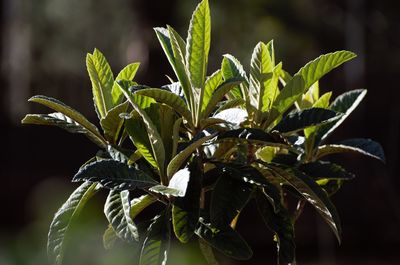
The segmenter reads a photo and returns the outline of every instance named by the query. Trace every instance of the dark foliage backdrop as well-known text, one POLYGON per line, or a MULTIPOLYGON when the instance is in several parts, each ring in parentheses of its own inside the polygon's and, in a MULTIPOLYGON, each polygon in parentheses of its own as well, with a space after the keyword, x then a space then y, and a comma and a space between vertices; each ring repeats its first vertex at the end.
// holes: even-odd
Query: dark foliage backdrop
MULTIPOLYGON (((80 165, 97 150, 84 137, 68 134, 56 128, 28 127, 19 125, 24 113, 45 111, 26 102, 29 97, 36 94, 44 94, 61 99, 95 120, 91 97, 90 83, 86 73, 84 58, 95 46, 103 51, 116 71, 129 62, 138 61, 142 63, 137 78, 142 83, 158 87, 168 81, 164 74, 172 74, 151 27, 171 24, 183 34, 189 19, 189 15, 198 1, 90 0, 3 0, 1 12, 1 89, 0 120, 2 145, 0 173, 1 187, 0 264, 46 264, 45 250, 46 234, 52 215, 75 186, 68 181, 80 165)), ((334 157, 359 176, 343 188, 334 198, 343 222, 344 237, 343 244, 339 247, 329 229, 310 209, 306 209, 297 226, 298 260, 300 264, 398 264, 400 260, 400 206, 399 153, 400 119, 398 78, 400 66, 400 23, 395 1, 339 0, 293 0, 289 1, 269 0, 210 0, 213 26, 210 69, 217 69, 223 53, 233 53, 245 64, 250 61, 251 52, 257 41, 274 39, 278 58, 290 63, 284 67, 292 72, 320 54, 342 49, 352 50, 358 54, 358 58, 345 67, 330 74, 322 82, 322 90, 333 90, 334 97, 349 89, 368 88, 367 98, 337 133, 336 138, 366 136, 379 141, 386 151, 387 165, 363 157, 349 156, 334 157)), ((65 264, 129 264, 130 250, 123 248, 109 252, 101 251, 101 234, 105 224, 99 199, 88 206, 92 210, 83 217, 71 243, 71 250, 65 264)), ((276 251, 270 241, 271 234, 264 232, 247 239, 255 251, 254 261, 242 264, 260 264, 263 257, 272 262, 276 251)), ((255 210, 249 207, 246 211, 249 218, 240 222, 239 227, 244 233, 264 225, 255 218, 255 210)), ((181 255, 181 264, 195 264, 189 246, 183 250, 176 250, 175 256, 181 255)))

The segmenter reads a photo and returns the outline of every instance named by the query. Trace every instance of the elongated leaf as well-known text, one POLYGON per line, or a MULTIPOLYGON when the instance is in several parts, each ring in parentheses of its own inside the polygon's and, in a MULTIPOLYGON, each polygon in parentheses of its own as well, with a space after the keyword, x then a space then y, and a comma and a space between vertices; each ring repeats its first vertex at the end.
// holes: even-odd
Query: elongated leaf
POLYGON ((141 212, 150 205, 157 201, 156 197, 155 197, 151 195, 147 194, 133 199, 130 203, 131 206, 130 211, 130 217, 133 219, 141 212))
POLYGON ((205 118, 209 116, 218 104, 231 89, 240 84, 243 80, 242 78, 235 78, 224 81, 216 90, 215 90, 205 110, 202 112, 201 117, 205 118))
POLYGON ((280 138, 280 136, 276 134, 264 132, 264 131, 260 129, 248 128, 243 128, 239 129, 231 130, 219 133, 215 141, 232 140, 236 140, 238 139, 246 141, 250 141, 263 144, 267 144, 273 146, 280 146, 285 145, 284 139, 280 138))
POLYGON ((103 186, 111 189, 122 190, 129 190, 137 188, 147 188, 153 186, 158 183, 141 170, 131 167, 126 164, 118 162, 114 160, 102 160, 100 161, 93 162, 84 166, 77 172, 73 178, 73 182, 82 181, 98 182, 103 186))
POLYGON ((169 196, 180 197, 184 197, 186 193, 190 177, 190 171, 186 168, 185 168, 176 172, 171 178, 168 186, 160 185, 154 186, 150 188, 150 192, 151 191, 165 195, 169 196))
POLYGON ((298 191, 308 202, 312 204, 317 211, 324 219, 332 229, 337 238, 340 244, 341 238, 341 229, 340 220, 336 209, 333 204, 330 200, 327 193, 319 187, 317 183, 312 179, 306 175, 296 170, 292 169, 283 169, 279 167, 273 166, 268 166, 272 171, 287 181, 289 185, 298 191))
POLYGON ((200 196, 202 185, 203 174, 202 165, 200 160, 196 157, 189 165, 189 182, 188 182, 185 196, 176 198, 173 204, 172 213, 172 217, 173 229, 176 236, 182 243, 186 243, 193 235, 197 226, 199 218, 200 208, 200 196))
POLYGON ((102 53, 96 48, 92 54, 88 53, 86 59, 86 63, 87 69, 92 85, 92 89, 94 100, 95 105, 100 115, 99 119, 100 118, 104 118, 106 115, 108 110, 113 107, 113 100, 111 94, 112 89, 114 81, 113 74, 109 65, 106 59, 102 53))
POLYGON ((186 60, 192 86, 197 89, 203 89, 205 81, 207 70, 208 56, 210 47, 211 35, 211 24, 210 11, 209 7, 208 0, 203 0, 196 8, 192 16, 189 27, 188 34, 186 50, 186 60))
POLYGON ((290 113, 283 118, 273 129, 280 132, 285 133, 295 132, 311 126, 318 125, 318 124, 330 122, 339 118, 336 112, 334 111, 321 108, 313 108, 309 109, 299 110, 298 112, 290 113))
POLYGON ((108 221, 112 226, 118 237, 125 241, 129 243, 134 242, 139 240, 139 235, 138 230, 132 219, 130 215, 130 210, 129 191, 125 190, 125 191, 110 190, 110 191, 104 206, 104 213, 108 221))
POLYGON ((203 145, 206 142, 211 139, 215 137, 215 134, 211 134, 213 135, 206 136, 192 143, 187 147, 175 156, 170 162, 167 168, 167 176, 171 176, 177 172, 185 160, 192 154, 196 151, 196 149, 203 145))
POLYGON ((216 228, 212 224, 207 222, 200 218, 198 227, 195 232, 195 233, 207 243, 227 256, 240 260, 245 260, 250 259, 253 253, 251 249, 244 239, 240 235, 239 233, 234 230, 229 226, 222 229, 216 228))
POLYGON ((85 182, 73 192, 65 203, 60 208, 55 215, 50 227, 48 235, 47 250, 50 263, 56 265, 61 265, 62 263, 64 251, 66 246, 66 242, 71 226, 77 218, 82 210, 84 206, 87 202, 95 193, 97 184, 93 183, 85 182))
POLYGON ((116 233, 111 225, 109 225, 103 234, 103 245, 106 250, 111 250, 114 246, 118 239, 118 237, 116 233))
POLYGON ((262 43, 264 42, 259 42, 254 49, 251 60, 250 79, 249 93, 250 97, 250 101, 253 106, 258 110, 263 110, 263 103, 271 105, 275 95, 277 87, 271 86, 267 88, 268 81, 273 78, 273 70, 275 66, 273 46, 273 42, 272 41, 267 44, 262 43), (267 90, 269 90, 267 95, 265 99, 270 102, 264 102, 263 100, 267 90), (270 99, 269 94, 272 94, 270 99))
POLYGON ((235 99, 223 101, 219 108, 214 112, 217 113, 218 113, 224 110, 226 110, 232 108, 236 108, 242 106, 244 106, 245 102, 244 99, 240 98, 236 99, 235 99))
MULTIPOLYGON (((240 93, 240 99, 244 99, 248 97, 247 90, 248 92, 248 86, 249 86, 246 74, 240 62, 233 56, 229 54, 225 54, 221 65, 221 68, 224 80, 228 80, 232 78, 236 78, 240 77, 244 80, 243 82, 240 86, 236 87, 231 90, 232 91, 238 90, 240 93)), ((238 93, 233 94, 238 96, 238 93)))
POLYGON ((119 84, 115 83, 121 80, 126 80, 131 81, 133 80, 140 65, 140 63, 131 63, 122 69, 117 76, 112 87, 111 96, 112 96, 113 106, 115 106, 119 105, 122 101, 122 94, 123 94, 118 85, 119 84))
POLYGON ((101 127, 103 128, 104 134, 107 140, 112 143, 115 144, 117 143, 118 139, 122 126, 124 122, 124 119, 120 117, 120 114, 126 112, 129 106, 129 102, 125 102, 120 104, 109 110, 105 117, 100 120, 101 127))
POLYGON ((223 81, 223 78, 221 70, 218 70, 212 74, 206 81, 200 110, 202 112, 205 110, 209 102, 212 97, 213 92, 220 86, 223 81))
POLYGON ((305 82, 302 76, 296 75, 284 86, 284 87, 280 92, 273 104, 273 107, 275 111, 274 116, 272 120, 285 112, 291 107, 294 103, 302 94, 304 90, 305 82))
POLYGON ((165 150, 163 142, 161 137, 156 127, 153 122, 144 110, 139 107, 135 102, 135 100, 132 94, 127 87, 122 87, 120 82, 119 84, 125 96, 131 104, 136 112, 141 116, 146 127, 146 128, 152 149, 154 157, 158 165, 161 177, 163 178, 165 171, 165 150))
POLYGON ((358 138, 353 138, 355 139, 350 139, 343 141, 336 144, 332 144, 324 145, 319 147, 317 153, 317 158, 320 158, 324 156, 337 153, 348 152, 353 152, 358 153, 372 157, 385 162, 385 157, 384 152, 382 146, 378 143, 370 139, 358 138))
POLYGON ((48 107, 54 110, 63 114, 78 123, 100 139, 105 142, 104 138, 101 135, 98 130, 96 126, 87 120, 84 116, 74 109, 57 100, 56 99, 40 95, 36 95, 38 96, 31 97, 28 101, 38 103, 48 107))
POLYGON ((300 69, 296 75, 301 75, 305 81, 304 86, 304 90, 308 89, 308 88, 326 74, 337 67, 346 62, 356 57, 356 54, 348 51, 339 51, 335 52, 322 55, 310 62, 300 69))
POLYGON ((186 120, 192 125, 192 121, 191 114, 186 104, 180 97, 173 93, 162 89, 151 88, 149 89, 145 89, 137 91, 134 93, 141 95, 153 98, 154 99, 158 102, 163 103, 169 106, 177 112, 186 120))
POLYGON ((219 228, 223 228, 230 225, 233 220, 241 211, 245 206, 249 200, 251 194, 253 190, 250 185, 233 177, 228 174, 223 174, 219 179, 216 184, 213 191, 212 196, 210 208, 210 220, 212 224, 219 228))
POLYGON ((325 161, 315 161, 317 162, 312 162, 304 164, 303 164, 298 168, 307 175, 311 177, 315 180, 324 179, 334 179, 347 180, 351 179, 355 177, 352 173, 347 172, 345 169, 338 165, 337 164, 325 161))
POLYGON ((143 243, 143 246, 141 251, 139 265, 166 265, 167 261, 170 244, 170 230, 169 223, 167 219, 164 215, 159 215, 154 218, 153 221, 149 227, 147 233, 147 235, 143 243))
POLYGON ((22 124, 26 124, 47 125, 56 126, 66 130, 72 133, 78 133, 83 134, 100 147, 103 148, 107 145, 106 144, 103 138, 99 138, 98 135, 93 133, 84 127, 80 124, 61 113, 57 112, 55 113, 51 113, 47 115, 45 114, 30 114, 26 115, 22 121, 21 120, 22 124))
POLYGON ((247 112, 245 110, 237 108, 230 108, 217 113, 214 117, 214 118, 223 120, 227 123, 229 123, 231 129, 238 129, 241 123, 245 122, 247 120, 248 116, 247 112))
POLYGON ((354 90, 344 93, 336 98, 331 104, 330 109, 343 114, 340 119, 330 124, 325 125, 320 127, 317 132, 316 139, 316 144, 324 140, 344 121, 352 112, 359 104, 365 96, 368 90, 362 89, 354 90))
POLYGON ((289 213, 283 205, 279 204, 279 207, 273 207, 270 203, 268 198, 259 190, 256 194, 257 207, 260 214, 262 218, 265 223, 275 234, 277 238, 278 260, 279 265, 295 264, 295 248, 296 248, 294 240, 294 225, 289 213))
POLYGON ((182 42, 180 40, 182 39, 176 31, 171 27, 167 25, 168 31, 170 38, 170 42, 173 53, 174 59, 175 60, 174 67, 175 73, 180 83, 185 95, 186 101, 191 108, 189 109, 193 112, 194 110, 193 93, 188 70, 186 66, 185 56, 186 52, 181 46, 182 42))

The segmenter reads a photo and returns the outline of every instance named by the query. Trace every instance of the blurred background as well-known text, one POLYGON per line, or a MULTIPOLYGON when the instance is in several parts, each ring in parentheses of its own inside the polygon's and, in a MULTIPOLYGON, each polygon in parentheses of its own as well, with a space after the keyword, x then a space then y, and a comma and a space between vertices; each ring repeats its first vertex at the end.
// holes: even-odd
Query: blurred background
MULTIPOLYGON (((141 65, 136 80, 144 85, 159 86, 169 82, 164 74, 173 75, 152 29, 169 23, 185 37, 191 13, 197 4, 197 0, 148 1, 144 0, 1 0, 1 39, 0 120, 2 144, 0 174, 1 184, 0 265, 46 264, 46 240, 48 228, 54 213, 77 185, 69 181, 80 166, 98 150, 83 136, 69 134, 57 128, 33 126, 21 126, 20 121, 26 113, 39 113, 49 111, 26 101, 30 96, 41 94, 57 98, 81 112, 95 123, 97 118, 93 109, 90 83, 85 67, 85 55, 96 47, 104 53, 115 73, 128 63, 140 61, 141 65)), ((322 93, 332 89, 335 97, 350 89, 368 88, 367 97, 330 140, 358 137, 368 137, 380 142, 386 151, 387 165, 365 157, 344 155, 333 159, 357 174, 357 178, 343 187, 333 198, 341 217, 343 226, 343 243, 339 247, 329 228, 309 206, 296 225, 298 264, 400 264, 400 198, 399 161, 400 111, 399 107, 400 23, 396 1, 333 0, 210 0, 212 12, 212 42, 209 73, 217 69, 225 53, 234 54, 248 70, 252 50, 258 41, 274 40, 277 60, 282 60, 285 69, 293 74, 307 62, 321 54, 344 49, 356 52, 359 57, 324 77, 321 86, 322 93)), ((69 244, 65 264, 100 265, 129 264, 134 252, 126 247, 103 251, 101 237, 106 225, 102 212, 103 194, 89 204, 69 244)), ((275 264, 276 251, 271 235, 257 217, 254 207, 248 207, 239 224, 239 229, 254 250, 254 259, 246 262, 226 262, 226 264, 275 264)), ((171 264, 202 264, 188 246, 173 250, 171 264)))

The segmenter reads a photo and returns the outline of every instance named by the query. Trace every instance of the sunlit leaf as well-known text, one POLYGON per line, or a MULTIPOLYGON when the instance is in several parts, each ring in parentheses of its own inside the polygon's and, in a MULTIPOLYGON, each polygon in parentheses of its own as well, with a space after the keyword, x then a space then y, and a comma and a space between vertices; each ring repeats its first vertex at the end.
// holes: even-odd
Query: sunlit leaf
POLYGON ((347 180, 351 179, 355 177, 352 173, 348 172, 343 168, 337 164, 325 161, 318 161, 314 162, 310 162, 310 163, 303 164, 298 168, 307 175, 311 177, 315 180, 324 179, 338 179, 347 180))
POLYGON ((70 231, 72 225, 79 215, 87 201, 95 194, 97 184, 93 183, 85 182, 73 192, 65 203, 61 207, 56 213, 50 226, 48 235, 47 250, 50 263, 56 265, 61 265, 66 245, 67 238, 70 231))
POLYGON ((223 78, 221 70, 217 70, 217 71, 207 78, 205 85, 200 111, 203 112, 206 108, 209 102, 212 97, 213 92, 216 90, 219 85, 223 82, 223 78))
POLYGON ((131 81, 133 80, 140 65, 140 63, 131 63, 122 69, 117 76, 113 85, 111 93, 113 102, 113 106, 116 106, 120 104, 123 98, 122 96, 122 92, 116 82, 117 82, 121 80, 127 80, 131 81))
POLYGON ((120 104, 109 110, 105 117, 100 120, 100 123, 105 135, 106 139, 112 143, 116 144, 117 143, 124 120, 120 116, 121 113, 125 113, 127 110, 129 106, 129 102, 125 102, 120 104))

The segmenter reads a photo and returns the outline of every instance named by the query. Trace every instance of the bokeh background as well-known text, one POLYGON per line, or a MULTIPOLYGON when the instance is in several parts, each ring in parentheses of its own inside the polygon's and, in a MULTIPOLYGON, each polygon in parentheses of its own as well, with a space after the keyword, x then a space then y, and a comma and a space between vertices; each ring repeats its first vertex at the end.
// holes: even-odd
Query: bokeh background
MULTIPOLYGON (((20 125, 20 121, 27 112, 47 112, 43 107, 27 103, 29 96, 42 94, 58 98, 82 112, 94 123, 96 118, 91 101, 91 86, 85 67, 85 55, 96 47, 105 54, 115 72, 130 62, 141 61, 141 66, 136 79, 143 84, 159 86, 169 82, 164 74, 173 74, 152 30, 156 26, 173 25, 184 37, 192 11, 198 2, 193 0, 150 1, 142 0, 1 0, 1 41, 0 118, 1 134, 0 199, 1 203, 0 234, 0 265, 46 264, 46 236, 53 214, 76 186, 69 181, 81 164, 98 150, 82 136, 69 134, 59 129, 20 125)), ((338 246, 328 227, 309 206, 297 224, 298 264, 400 264, 400 216, 399 143, 400 110, 399 105, 400 23, 396 1, 340 0, 210 0, 212 11, 212 43, 209 72, 219 68, 223 53, 232 53, 248 68, 251 52, 258 41, 274 39, 277 59, 283 61, 285 69, 292 73, 319 54, 345 49, 357 52, 358 58, 323 78, 321 91, 333 90, 334 97, 350 89, 368 88, 367 97, 331 140, 355 137, 367 137, 380 141, 388 156, 386 165, 365 157, 346 155, 333 158, 357 174, 357 178, 346 185, 333 198, 342 219, 344 236, 342 245, 338 246)), ((106 224, 102 213, 103 193, 88 205, 75 231, 66 255, 66 264, 101 265, 128 264, 135 253, 126 246, 110 251, 102 250, 101 236, 106 224)), ((274 264, 276 256, 272 236, 257 217, 255 209, 249 206, 238 226, 254 250, 254 259, 248 262, 236 263, 232 261, 225 264, 274 264)), ((172 264, 204 264, 189 247, 174 249, 172 264)))

